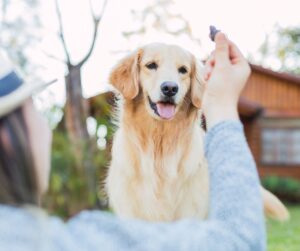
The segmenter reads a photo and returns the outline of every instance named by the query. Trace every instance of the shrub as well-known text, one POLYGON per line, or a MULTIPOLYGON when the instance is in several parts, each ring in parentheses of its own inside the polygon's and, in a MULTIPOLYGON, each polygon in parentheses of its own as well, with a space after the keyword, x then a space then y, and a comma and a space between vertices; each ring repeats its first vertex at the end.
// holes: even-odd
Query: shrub
POLYGON ((262 179, 262 185, 267 189, 276 195, 280 198, 289 202, 293 202, 300 203, 300 181, 292 178, 284 177, 273 176, 269 176, 262 179))
POLYGON ((44 207, 47 208, 50 213, 66 218, 70 217, 84 209, 98 208, 102 209, 107 207, 107 202, 103 190, 103 181, 110 157, 109 148, 101 150, 98 149, 92 157, 92 164, 95 169, 97 174, 95 178, 98 185, 98 190, 93 192, 89 192, 86 174, 82 168, 81 169, 76 167, 76 160, 70 148, 70 144, 66 132, 55 130, 53 134, 52 161, 52 167, 48 192, 44 200, 44 207))

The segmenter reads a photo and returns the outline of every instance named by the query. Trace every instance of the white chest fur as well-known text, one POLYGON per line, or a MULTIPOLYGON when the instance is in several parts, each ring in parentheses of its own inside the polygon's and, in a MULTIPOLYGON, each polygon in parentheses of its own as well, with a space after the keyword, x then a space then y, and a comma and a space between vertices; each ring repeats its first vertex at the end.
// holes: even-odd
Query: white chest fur
POLYGON ((149 144, 147 148, 143 150, 137 138, 133 137, 129 138, 122 128, 118 129, 115 136, 112 152, 112 160, 107 179, 106 186, 109 198, 110 205, 116 213, 122 217, 131 217, 154 221, 164 220, 169 221, 185 217, 190 217, 205 218, 207 214, 209 193, 208 186, 208 172, 203 150, 203 136, 204 132, 196 125, 191 134, 191 140, 184 140, 185 143, 177 145, 172 152, 161 157, 157 157, 154 144, 149 144))

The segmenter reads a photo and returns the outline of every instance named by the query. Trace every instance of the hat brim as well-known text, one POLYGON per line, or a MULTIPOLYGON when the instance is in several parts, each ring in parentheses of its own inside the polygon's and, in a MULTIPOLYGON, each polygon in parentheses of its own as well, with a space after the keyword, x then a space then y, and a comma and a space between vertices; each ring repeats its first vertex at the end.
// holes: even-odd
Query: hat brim
POLYGON ((14 110, 20 106, 29 98, 34 94, 39 92, 46 88, 48 86, 56 82, 57 81, 56 79, 49 82, 29 83, 25 83, 21 85, 21 86, 11 93, 5 96, 1 97, 0 98, 0 117, 2 117, 6 115, 14 110))

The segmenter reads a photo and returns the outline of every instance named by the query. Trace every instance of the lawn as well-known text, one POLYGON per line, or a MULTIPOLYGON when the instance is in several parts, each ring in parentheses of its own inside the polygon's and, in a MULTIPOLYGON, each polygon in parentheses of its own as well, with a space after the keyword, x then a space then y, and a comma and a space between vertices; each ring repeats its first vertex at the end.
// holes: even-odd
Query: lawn
POLYGON ((284 223, 280 223, 270 220, 269 219, 267 223, 268 235, 268 251, 300 251, 300 206, 290 206, 289 209, 291 216, 290 222, 284 223))

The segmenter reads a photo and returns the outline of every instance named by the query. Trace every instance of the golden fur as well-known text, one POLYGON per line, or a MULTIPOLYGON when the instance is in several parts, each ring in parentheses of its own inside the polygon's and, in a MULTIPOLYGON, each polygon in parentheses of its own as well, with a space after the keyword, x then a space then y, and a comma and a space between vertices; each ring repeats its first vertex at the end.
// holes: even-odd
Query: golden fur
MULTIPOLYGON (((204 132, 200 125, 200 117, 201 97, 205 84, 201 77, 201 67, 190 53, 176 46, 160 44, 151 44, 138 50, 122 60, 113 70, 110 77, 110 81, 123 97, 120 103, 119 126, 114 137, 112 152, 112 160, 106 182, 106 186, 110 205, 117 214, 123 217, 134 217, 152 221, 170 221, 185 217, 198 217, 202 219, 207 216, 209 201, 209 180, 208 171, 203 149, 203 142, 204 132), (159 86, 164 81, 175 81, 179 86, 179 90, 176 96, 176 112, 174 118, 170 120, 162 119, 152 111, 147 98, 159 102, 159 86), (156 70, 150 70, 146 67, 149 62, 156 62, 160 67, 156 70), (178 67, 183 66, 187 69, 187 74, 178 74, 178 67)), ((288 212, 279 200, 266 190, 262 189, 266 211, 270 215, 280 220, 288 218, 288 212)))

